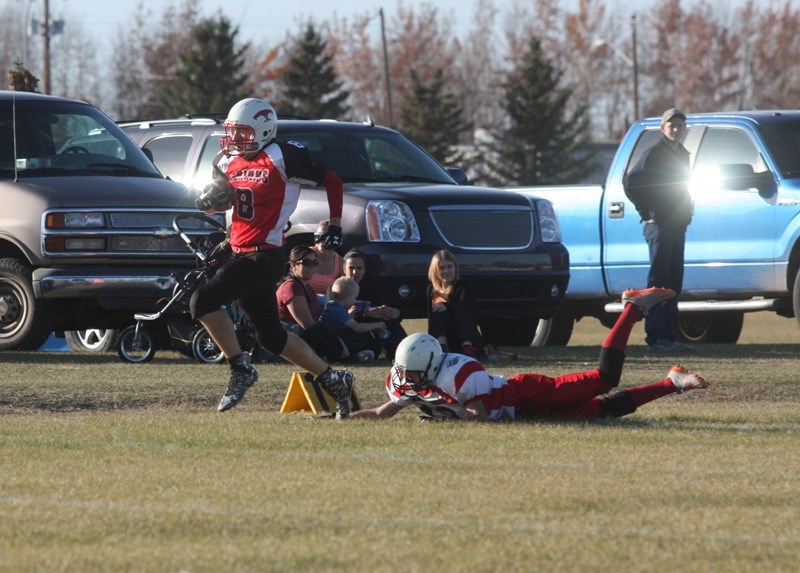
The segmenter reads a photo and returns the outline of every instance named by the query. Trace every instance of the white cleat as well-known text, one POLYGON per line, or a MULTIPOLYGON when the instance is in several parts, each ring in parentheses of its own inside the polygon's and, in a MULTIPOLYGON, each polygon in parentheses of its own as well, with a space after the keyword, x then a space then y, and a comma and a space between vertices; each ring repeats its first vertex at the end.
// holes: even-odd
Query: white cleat
POLYGON ((683 367, 679 365, 675 365, 669 372, 667 378, 669 378, 679 393, 683 393, 690 390, 707 388, 711 384, 697 374, 691 374, 683 367))

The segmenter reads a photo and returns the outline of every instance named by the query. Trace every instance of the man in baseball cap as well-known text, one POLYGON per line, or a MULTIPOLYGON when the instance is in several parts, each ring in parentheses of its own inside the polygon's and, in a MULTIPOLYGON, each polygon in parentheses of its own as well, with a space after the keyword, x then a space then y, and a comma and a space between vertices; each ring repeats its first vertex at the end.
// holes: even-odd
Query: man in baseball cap
POLYGON ((686 119, 686 116, 680 109, 676 108, 670 108, 663 113, 661 123, 662 126, 677 118, 682 119, 685 123, 686 119))
MULTIPOLYGON (((683 284, 685 238, 686 230, 691 221, 693 208, 688 189, 690 173, 690 155, 682 143, 686 133, 686 116, 679 108, 670 108, 663 112, 660 125, 662 136, 656 144, 646 151, 640 163, 626 178, 625 190, 641 217, 644 237, 648 244, 650 263, 647 286, 671 289, 679 294, 683 284)), ((689 349, 678 340, 676 332, 679 318, 677 301, 673 298, 658 304, 650 309, 645 320, 646 343, 650 352, 676 354, 689 349)))

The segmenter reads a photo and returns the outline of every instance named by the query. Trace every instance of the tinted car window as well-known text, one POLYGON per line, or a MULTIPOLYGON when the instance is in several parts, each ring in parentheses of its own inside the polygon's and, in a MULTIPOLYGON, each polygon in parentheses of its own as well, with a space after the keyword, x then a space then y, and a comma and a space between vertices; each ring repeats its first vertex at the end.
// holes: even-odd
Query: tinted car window
POLYGON ((22 174, 23 176, 116 175, 161 177, 148 159, 122 131, 106 116, 94 107, 77 102, 48 102, 48 113, 42 113, 37 101, 18 100, 13 108, 8 105, 0 106, 0 176, 7 177, 22 174))
POLYGON ((346 182, 400 182, 417 181, 456 184, 451 176, 429 155, 413 142, 396 132, 361 128, 324 131, 317 126, 315 130, 289 129, 279 128, 278 139, 284 141, 293 140, 303 144, 309 149, 313 157, 335 172, 346 182))
POLYGON ((659 129, 650 129, 643 132, 636 143, 635 148, 631 154, 627 168, 626 174, 638 171, 643 167, 640 164, 645 153, 652 147, 657 144, 663 134, 659 129))
POLYGON ((784 176, 797 176, 800 172, 800 122, 794 121, 786 121, 766 124, 761 127, 761 132, 766 144, 784 176))

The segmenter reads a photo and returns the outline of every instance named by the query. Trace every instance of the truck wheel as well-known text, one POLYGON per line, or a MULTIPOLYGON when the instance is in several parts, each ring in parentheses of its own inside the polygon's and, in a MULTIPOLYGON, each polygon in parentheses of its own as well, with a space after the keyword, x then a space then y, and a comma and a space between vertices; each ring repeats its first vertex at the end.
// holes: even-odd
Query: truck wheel
POLYGON ((30 269, 17 259, 0 259, 0 350, 35 350, 42 346, 53 329, 50 320, 46 302, 35 298, 32 285, 32 274, 30 269))
POLYGON ((689 343, 724 343, 733 344, 737 342, 743 328, 744 312, 693 312, 691 313, 682 313, 679 317, 678 337, 681 341, 689 343))
POLYGON ((794 315, 800 328, 800 269, 798 269, 795 279, 792 291, 793 296, 792 299, 794 315))
POLYGON ((533 340, 529 345, 533 347, 556 346, 566 346, 570 340, 573 330, 575 321, 572 312, 568 309, 562 306, 548 319, 539 319, 533 340))
POLYGON ((97 353, 113 351, 116 346, 116 342, 118 331, 114 330, 96 329, 65 331, 65 339, 71 350, 77 352, 93 352, 97 353))

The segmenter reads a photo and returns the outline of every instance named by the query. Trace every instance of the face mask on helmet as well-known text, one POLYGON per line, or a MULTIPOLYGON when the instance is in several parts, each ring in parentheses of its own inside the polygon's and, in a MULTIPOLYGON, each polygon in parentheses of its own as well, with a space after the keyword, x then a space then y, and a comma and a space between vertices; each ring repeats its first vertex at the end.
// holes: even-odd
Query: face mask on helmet
POLYGON ((416 396, 422 391, 433 386, 444 357, 440 344, 434 337, 423 333, 418 333, 407 337, 398 345, 391 373, 391 383, 394 389, 401 395, 409 397, 416 396))
POLYGON ((277 131, 277 114, 270 104, 258 98, 248 98, 239 102, 232 107, 224 123, 225 135, 220 141, 221 148, 230 156, 237 156, 256 152, 264 148, 275 138, 277 131))

